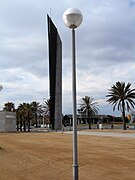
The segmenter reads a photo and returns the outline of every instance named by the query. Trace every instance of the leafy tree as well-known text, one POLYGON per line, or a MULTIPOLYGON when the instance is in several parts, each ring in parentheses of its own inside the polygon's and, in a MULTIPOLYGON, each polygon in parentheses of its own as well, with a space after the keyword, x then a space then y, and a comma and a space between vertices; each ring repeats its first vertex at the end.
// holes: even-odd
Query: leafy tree
POLYGON ((132 100, 135 99, 135 89, 131 89, 131 83, 128 83, 126 86, 125 82, 121 82, 117 81, 115 85, 111 85, 113 86, 109 89, 108 94, 106 97, 110 98, 107 101, 108 103, 113 105, 113 111, 115 111, 116 106, 118 107, 118 111, 120 110, 122 112, 123 122, 123 129, 126 130, 126 120, 125 113, 126 109, 128 111, 132 108, 130 107, 134 108, 135 104, 135 102, 132 100))
POLYGON ((78 111, 81 113, 86 115, 87 116, 88 116, 89 129, 91 129, 91 121, 90 117, 96 114, 98 114, 99 108, 98 110, 97 104, 99 103, 95 102, 94 103, 94 98, 87 96, 86 96, 82 98, 80 102, 80 105, 78 111))

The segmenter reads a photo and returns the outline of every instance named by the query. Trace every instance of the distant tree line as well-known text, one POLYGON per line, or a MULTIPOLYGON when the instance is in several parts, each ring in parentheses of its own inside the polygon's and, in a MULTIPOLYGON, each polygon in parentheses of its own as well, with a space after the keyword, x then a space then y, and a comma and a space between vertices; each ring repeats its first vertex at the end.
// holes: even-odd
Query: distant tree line
POLYGON ((43 102, 43 104, 41 104, 38 102, 34 101, 30 103, 24 103, 20 104, 17 108, 15 108, 15 104, 12 102, 8 102, 4 104, 3 111, 4 111, 16 112, 16 116, 17 122, 16 121, 17 128, 17 132, 18 130, 23 131, 21 130, 26 131, 26 126, 27 128, 27 130, 30 131, 30 127, 31 125, 35 125, 36 129, 38 126, 38 121, 40 118, 42 122, 44 118, 45 123, 49 123, 49 119, 47 115, 49 114, 50 108, 50 100, 48 99, 43 102))
MULTIPOLYGON (((9 111, 16 112, 17 122, 17 131, 20 127, 20 131, 22 131, 22 125, 25 132, 26 130, 26 125, 28 129, 29 132, 30 130, 30 126, 31 124, 35 124, 37 129, 38 125, 37 119, 44 118, 49 115, 50 109, 50 99, 47 99, 49 100, 45 100, 42 105, 38 102, 34 101, 30 103, 24 103, 20 104, 15 110, 15 104, 11 102, 8 102, 4 104, 4 106, 3 110, 5 111, 9 111)), ((121 111, 122 115, 123 125, 123 129, 126 130, 126 126, 127 120, 126 115, 126 111, 128 112, 133 109, 135 105, 135 100, 134 102, 135 96, 135 89, 131 89, 131 83, 119 82, 119 81, 115 83, 117 84, 113 84, 109 90, 108 88, 108 94, 105 96, 108 98, 107 101, 109 104, 113 105, 113 110, 114 112, 117 106, 118 111, 121 111)), ((79 108, 77 110, 80 115, 86 115, 88 118, 89 129, 91 129, 91 116, 97 115, 99 110, 98 107, 98 102, 95 102, 93 97, 88 96, 84 96, 80 101, 79 105, 78 103, 79 108)), ((45 119, 49 124, 49 119, 45 119)), ((117 118, 116 121, 118 120, 117 118)))

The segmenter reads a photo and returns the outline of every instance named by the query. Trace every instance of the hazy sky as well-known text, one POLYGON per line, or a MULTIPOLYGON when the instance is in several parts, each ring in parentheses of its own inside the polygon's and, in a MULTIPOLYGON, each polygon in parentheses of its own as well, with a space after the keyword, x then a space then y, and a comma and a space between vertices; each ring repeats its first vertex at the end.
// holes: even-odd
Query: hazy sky
POLYGON ((79 104, 79 100, 86 95, 91 96, 98 102, 99 106, 100 114, 119 114, 116 112, 112 112, 112 106, 106 103, 106 95, 110 87, 117 81, 121 81, 130 82, 134 88, 135 86, 135 0, 63 0, 54 1, 52 0, 0 0, 0 82, 3 86, 3 89, 0 93, 0 109, 2 109, 4 103, 10 101, 15 103, 16 107, 21 103, 36 101, 42 103, 44 98, 48 100, 49 94, 49 70, 47 24, 46 14, 50 14, 54 23, 57 26, 63 45, 63 113, 72 113, 72 97, 71 68, 71 32, 64 24, 62 18, 64 12, 67 8, 72 7, 78 8, 83 13, 83 21, 80 27, 76 29, 77 59, 77 104, 79 104))

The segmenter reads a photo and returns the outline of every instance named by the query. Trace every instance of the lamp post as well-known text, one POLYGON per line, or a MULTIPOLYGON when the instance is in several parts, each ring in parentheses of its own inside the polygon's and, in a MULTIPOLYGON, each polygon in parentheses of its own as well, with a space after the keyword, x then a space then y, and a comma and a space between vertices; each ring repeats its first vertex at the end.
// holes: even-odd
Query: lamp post
POLYGON ((75 28, 77 28, 81 23, 83 18, 81 13, 78 9, 72 8, 70 8, 66 10, 63 15, 63 20, 66 26, 72 30, 72 84, 73 102, 73 180, 78 180, 78 159, 77 142, 77 116, 76 99, 76 61, 75 44, 75 28))

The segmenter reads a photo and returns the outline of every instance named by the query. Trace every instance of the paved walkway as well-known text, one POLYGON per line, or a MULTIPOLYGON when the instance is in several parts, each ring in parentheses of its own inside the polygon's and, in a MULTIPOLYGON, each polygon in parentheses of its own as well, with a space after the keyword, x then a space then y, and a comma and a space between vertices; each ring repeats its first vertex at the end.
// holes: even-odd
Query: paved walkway
MULTIPOLYGON (((111 132, 95 132, 81 131, 76 132, 81 135, 89 135, 100 136, 104 136, 119 137, 124 137, 131 138, 135 138, 135 133, 121 133, 113 132, 115 133, 111 132)), ((74 132, 72 131, 67 131, 69 132, 65 132, 63 133, 71 134, 74 132)))

